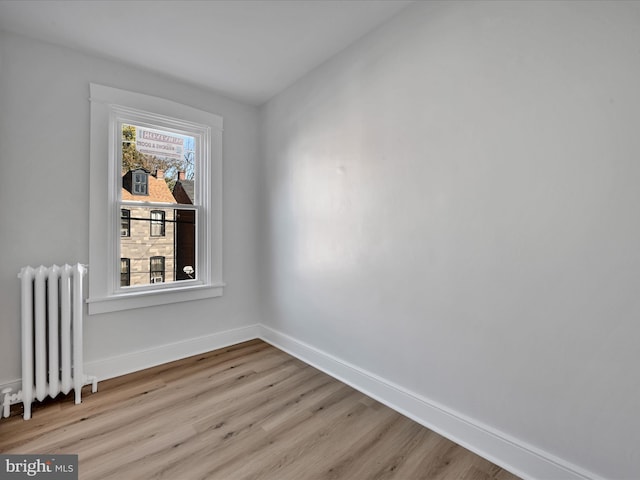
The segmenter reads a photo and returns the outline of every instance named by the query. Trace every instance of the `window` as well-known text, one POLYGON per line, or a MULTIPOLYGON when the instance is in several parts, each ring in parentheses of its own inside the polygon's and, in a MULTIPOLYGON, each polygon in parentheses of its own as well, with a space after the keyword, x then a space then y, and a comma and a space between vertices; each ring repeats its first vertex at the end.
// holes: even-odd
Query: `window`
POLYGON ((93 314, 219 296, 223 294, 222 268, 222 117, 166 100, 98 85, 91 84, 90 252, 89 313, 93 314))
POLYGON ((160 210, 151 210, 151 227, 150 236, 165 236, 165 212, 160 210))
POLYGON ((156 256, 150 258, 150 283, 160 283, 164 282, 165 276, 165 257, 160 256, 156 256))
POLYGON ((130 235, 130 210, 125 209, 121 209, 121 221, 120 228, 121 226, 120 235, 123 237, 129 237, 130 235))
POLYGON ((130 286, 130 258, 120 258, 120 286, 130 286))
POLYGON ((132 189, 134 195, 141 195, 148 196, 148 174, 145 172, 138 172, 133 172, 133 182, 132 189))

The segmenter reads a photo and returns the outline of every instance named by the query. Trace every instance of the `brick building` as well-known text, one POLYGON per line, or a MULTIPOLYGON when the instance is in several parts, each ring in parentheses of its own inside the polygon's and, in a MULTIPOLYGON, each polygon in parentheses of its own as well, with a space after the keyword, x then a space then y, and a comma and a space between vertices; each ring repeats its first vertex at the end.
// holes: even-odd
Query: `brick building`
MULTIPOLYGON (((151 283, 170 282, 175 280, 175 208, 145 207, 147 206, 121 208, 121 237, 120 250, 121 273, 120 286, 144 285, 151 283)), ((164 172, 158 169, 154 175, 142 168, 125 172, 122 178, 122 200, 173 204, 177 203, 164 178, 164 172)))

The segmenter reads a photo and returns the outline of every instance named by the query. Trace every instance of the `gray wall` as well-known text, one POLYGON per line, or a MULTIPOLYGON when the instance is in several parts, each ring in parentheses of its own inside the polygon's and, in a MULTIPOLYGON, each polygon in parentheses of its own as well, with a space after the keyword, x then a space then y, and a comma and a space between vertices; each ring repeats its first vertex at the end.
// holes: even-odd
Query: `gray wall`
POLYGON ((147 351, 259 322, 495 430, 605 478, 634 478, 640 470, 639 377, 639 316, 640 177, 638 119, 640 108, 640 9, 633 2, 420 2, 292 86, 265 106, 259 119, 257 110, 203 90, 138 69, 0 32, 0 385, 19 378, 19 270, 22 266, 88 260, 89 82, 158 95, 224 116, 225 294, 222 298, 88 317, 85 328, 88 362, 147 351))
POLYGON ((0 247, 2 261, 0 267, 0 385, 20 378, 19 282, 16 276, 21 266, 73 262, 88 262, 89 234, 89 81, 174 100, 224 117, 224 278, 228 285, 222 298, 87 317, 85 328, 85 359, 90 362, 154 349, 258 322, 256 267, 256 196, 258 153, 258 110, 227 99, 221 96, 129 66, 100 59, 7 33, 0 33, 0 247))
POLYGON ((265 324, 329 355, 359 367, 518 441, 606 478, 636 478, 640 469, 639 443, 640 365, 640 214, 639 114, 640 110, 640 4, 628 2, 419 2, 274 98, 263 108, 264 194, 262 273, 269 300, 265 324))

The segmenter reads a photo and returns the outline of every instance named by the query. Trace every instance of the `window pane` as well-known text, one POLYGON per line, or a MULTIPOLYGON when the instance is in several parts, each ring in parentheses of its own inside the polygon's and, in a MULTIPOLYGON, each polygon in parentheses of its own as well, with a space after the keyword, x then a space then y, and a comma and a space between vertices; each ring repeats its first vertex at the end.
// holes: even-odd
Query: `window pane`
POLYGON ((196 236, 197 212, 192 210, 179 209, 172 205, 163 209, 129 205, 126 206, 129 211, 129 236, 120 236, 120 258, 129 258, 129 286, 147 285, 151 283, 182 281, 196 278, 196 236))
MULTIPOLYGON (((132 124, 122 123, 121 128, 122 152, 121 169, 123 192, 123 199, 135 199, 130 196, 154 196, 156 179, 164 180, 173 196, 171 203, 195 204, 195 182, 197 174, 196 167, 198 151, 196 137, 164 129, 132 124)), ((150 197, 147 201, 158 201, 150 197)))

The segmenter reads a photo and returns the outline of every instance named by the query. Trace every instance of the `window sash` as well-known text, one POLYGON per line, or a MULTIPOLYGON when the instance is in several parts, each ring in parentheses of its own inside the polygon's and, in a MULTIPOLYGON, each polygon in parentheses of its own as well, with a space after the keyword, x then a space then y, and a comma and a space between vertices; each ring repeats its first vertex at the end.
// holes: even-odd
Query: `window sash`
MULTIPOLYGON (((196 212, 195 237, 195 261, 193 278, 178 278, 177 271, 174 279, 167 282, 164 274, 162 282, 137 285, 133 285, 123 289, 118 282, 113 287, 113 294, 152 291, 159 289, 180 288, 211 283, 211 267, 205 263, 208 254, 203 250, 211 237, 211 228, 204 213, 206 209, 205 205, 210 205, 211 192, 207 191, 212 187, 205 180, 210 171, 206 159, 210 152, 210 141, 203 130, 199 130, 197 126, 172 118, 168 119, 157 115, 138 111, 132 112, 128 108, 114 107, 116 113, 112 121, 112 126, 115 130, 112 138, 115 156, 115 174, 120 181, 112 182, 118 186, 115 192, 116 203, 119 208, 129 207, 133 208, 137 207, 171 209, 192 210, 196 212), (125 200, 121 199, 122 185, 122 125, 128 125, 165 131, 193 137, 195 153, 195 179, 193 204, 169 204, 136 200, 125 200)), ((148 233, 150 238, 166 237, 166 220, 153 220, 150 213, 148 233)), ((137 195, 135 191, 136 185, 140 183, 141 177, 145 177, 148 194, 148 174, 132 171, 132 194, 137 195)), ((114 258, 121 257, 121 242, 117 241, 114 258)), ((174 251, 174 263, 178 253, 174 251)))

